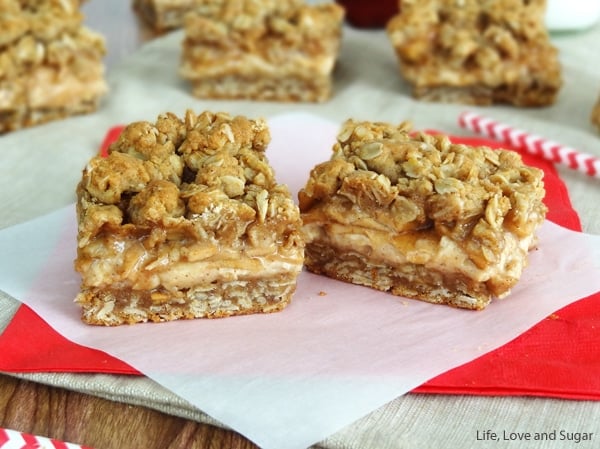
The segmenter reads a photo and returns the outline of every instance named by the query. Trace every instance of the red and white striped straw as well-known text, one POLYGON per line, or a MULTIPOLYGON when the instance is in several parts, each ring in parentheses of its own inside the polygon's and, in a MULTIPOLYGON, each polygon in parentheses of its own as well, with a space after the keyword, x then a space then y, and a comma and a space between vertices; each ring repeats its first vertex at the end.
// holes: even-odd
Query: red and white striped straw
POLYGON ((566 165, 570 168, 596 178, 600 178, 600 159, 594 156, 582 153, 574 149, 512 127, 471 112, 463 112, 459 117, 459 125, 475 132, 495 139, 549 161, 566 165))
POLYGON ((3 449, 91 449, 86 447, 38 436, 28 434, 9 429, 0 428, 0 448, 3 449))

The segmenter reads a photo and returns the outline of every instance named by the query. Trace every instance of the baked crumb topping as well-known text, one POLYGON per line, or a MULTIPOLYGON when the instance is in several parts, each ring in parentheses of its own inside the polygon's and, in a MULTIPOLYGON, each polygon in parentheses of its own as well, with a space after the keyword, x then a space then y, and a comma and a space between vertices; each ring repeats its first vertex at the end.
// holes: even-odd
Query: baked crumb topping
POLYGON ((279 1, 267 0, 242 2, 238 0, 230 2, 227 6, 227 1, 221 0, 179 0, 175 2, 171 0, 134 0, 134 9, 151 25, 158 31, 178 28, 183 25, 185 16, 189 13, 198 14, 207 17, 217 17, 222 14, 229 17, 244 16, 240 21, 252 21, 267 15, 290 9, 301 4, 299 0, 287 0, 279 1))
MULTIPOLYGON (((343 10, 340 6, 334 4, 313 6, 307 4, 302 0, 264 0, 222 1, 216 2, 207 0, 197 2, 196 9, 197 13, 188 15, 186 21, 194 23, 197 19, 204 19, 214 22, 214 26, 210 28, 213 33, 222 33, 222 35, 250 47, 256 46, 257 41, 262 37, 271 33, 284 36, 289 43, 300 41, 304 38, 314 36, 314 33, 328 29, 337 24, 337 18, 343 10), (319 20, 326 14, 332 16, 326 24, 319 20)), ((196 38, 204 42, 204 33, 190 26, 187 37, 192 41, 196 38)))
MULTIPOLYGON (((557 50, 551 45, 544 22, 545 0, 506 0, 487 2, 472 0, 403 0, 399 14, 388 22, 388 33, 399 59, 402 74, 414 85, 416 96, 428 96, 427 88, 472 88, 470 102, 489 103, 494 100, 523 105, 538 105, 551 103, 562 83, 560 67, 557 57, 557 50), (490 93, 481 92, 485 88, 497 89, 496 99, 484 98, 490 93)), ((451 97, 454 93, 446 91, 438 96, 446 95, 451 97)))
MULTIPOLYGON (((289 52, 294 49, 309 56, 319 56, 325 53, 329 54, 330 37, 338 37, 341 33, 340 27, 344 9, 335 4, 307 5, 302 1, 290 0, 280 2, 275 0, 259 2, 249 0, 237 2, 223 2, 221 8, 212 15, 191 14, 186 17, 186 34, 184 46, 193 48, 194 44, 209 43, 213 46, 211 51, 191 52, 186 56, 197 64, 218 66, 222 57, 230 58, 232 49, 236 48, 238 53, 252 54, 272 63, 287 63, 289 59, 297 57, 289 52)), ((338 42, 333 42, 336 49, 338 42)))
POLYGON ((270 134, 265 121, 205 112, 198 115, 189 110, 183 120, 171 113, 163 114, 153 123, 143 121, 130 124, 110 147, 108 157, 93 158, 84 171, 79 188, 79 247, 83 248, 99 233, 108 232, 124 234, 157 233, 157 229, 184 233, 189 239, 213 241, 250 251, 252 247, 269 247, 272 251, 276 245, 301 245, 294 230, 299 222, 299 214, 286 186, 278 184, 264 152, 270 140, 270 134))
POLYGON ((265 19, 276 17, 284 18, 293 16, 297 10, 305 5, 305 0, 244 0, 240 1, 204 0, 197 0, 196 5, 202 16, 213 18, 230 25, 232 29, 241 30, 252 28, 265 25, 265 19))

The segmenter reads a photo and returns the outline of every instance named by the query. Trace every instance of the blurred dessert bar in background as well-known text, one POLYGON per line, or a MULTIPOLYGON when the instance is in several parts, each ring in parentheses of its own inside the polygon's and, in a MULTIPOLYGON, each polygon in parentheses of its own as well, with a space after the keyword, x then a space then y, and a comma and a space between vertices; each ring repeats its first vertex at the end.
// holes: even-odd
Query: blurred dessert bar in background
POLYGON ((553 104, 562 84, 562 76, 557 49, 551 44, 545 24, 545 0, 503 0, 482 2, 477 0, 401 0, 399 13, 390 20, 387 27, 388 34, 397 55, 401 74, 412 86, 414 96, 425 100, 483 105, 503 103, 519 106, 544 106, 553 104))
POLYGON ((198 13, 204 15, 211 15, 215 13, 223 2, 223 0, 133 0, 133 6, 135 11, 144 21, 148 25, 154 30, 159 32, 166 31, 183 27, 185 15, 191 12, 198 13))
POLYGON ((333 72, 336 63, 340 45, 344 12, 342 7, 334 3, 309 5, 300 0, 225 0, 215 14, 187 14, 185 22, 185 34, 180 71, 181 76, 190 81, 193 95, 200 98, 227 99, 240 99, 294 102, 324 102, 332 96, 333 72))
POLYGON ((107 90, 104 74, 103 58, 105 53, 105 45, 103 37, 82 26, 83 17, 80 13, 80 0, 0 0, 0 133, 6 132, 78 114, 91 112, 97 108, 99 100, 107 90))

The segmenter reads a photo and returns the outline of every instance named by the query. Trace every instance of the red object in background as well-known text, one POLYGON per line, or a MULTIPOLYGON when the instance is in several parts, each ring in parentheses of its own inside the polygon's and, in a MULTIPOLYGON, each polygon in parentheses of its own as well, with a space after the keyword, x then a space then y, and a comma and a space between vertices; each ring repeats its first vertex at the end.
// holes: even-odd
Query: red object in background
POLYGON ((384 28, 389 19, 399 11, 399 0, 337 0, 337 3, 344 7, 346 11, 346 19, 349 24, 358 28, 384 28))
POLYGON ((118 125, 109 129, 101 145, 99 154, 103 157, 107 157, 109 153, 108 152, 108 148, 110 144, 116 141, 123 130, 126 127, 122 125, 118 125))

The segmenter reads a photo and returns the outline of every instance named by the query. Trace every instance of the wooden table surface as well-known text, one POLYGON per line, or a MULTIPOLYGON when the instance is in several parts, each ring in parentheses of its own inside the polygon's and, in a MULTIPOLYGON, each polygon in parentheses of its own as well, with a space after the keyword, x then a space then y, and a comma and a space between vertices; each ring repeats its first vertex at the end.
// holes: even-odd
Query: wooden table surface
MULTIPOLYGON (((160 449, 193 448, 212 448, 249 449, 257 447, 239 434, 212 426, 164 414, 147 408, 114 402, 84 394, 0 374, 0 427, 86 446, 96 449, 129 448, 160 449)), ((90 0, 83 7, 87 25, 105 36, 107 46, 106 65, 108 71, 146 41, 155 35, 137 19, 131 7, 130 0, 90 0)))
POLYGON ((218 448, 241 449, 253 449, 257 447, 239 434, 216 427, 168 415, 142 407, 118 403, 79 393, 15 378, 0 374, 0 427, 16 430, 23 433, 37 435, 90 447, 96 449, 129 448, 160 449, 214 449, 218 448))

